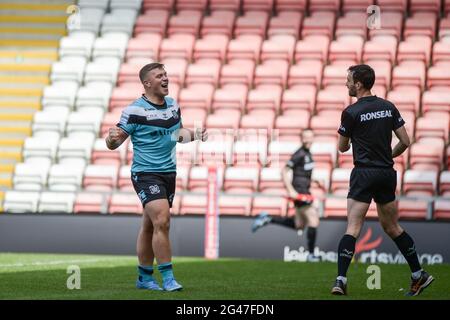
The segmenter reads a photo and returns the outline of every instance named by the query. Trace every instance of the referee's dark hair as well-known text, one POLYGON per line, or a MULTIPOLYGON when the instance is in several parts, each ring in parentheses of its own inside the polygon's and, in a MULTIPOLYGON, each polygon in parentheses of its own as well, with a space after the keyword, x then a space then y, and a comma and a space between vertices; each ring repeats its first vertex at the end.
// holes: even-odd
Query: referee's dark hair
POLYGON ((155 62, 146 65, 140 69, 139 76, 141 82, 143 83, 144 79, 145 80, 147 73, 155 69, 157 69, 164 68, 164 64, 158 63, 159 62, 155 62))
POLYGON ((373 87, 375 80, 375 73, 373 69, 368 65, 364 64, 359 64, 361 65, 355 65, 351 66, 348 70, 353 73, 352 74, 353 80, 354 83, 359 82, 362 84, 365 89, 369 90, 373 87))

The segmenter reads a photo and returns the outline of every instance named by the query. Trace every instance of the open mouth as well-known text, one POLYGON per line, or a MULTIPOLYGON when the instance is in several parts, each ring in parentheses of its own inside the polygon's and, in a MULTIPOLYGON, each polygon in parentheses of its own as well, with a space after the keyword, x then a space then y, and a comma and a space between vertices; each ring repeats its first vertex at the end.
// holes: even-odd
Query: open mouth
POLYGON ((163 88, 168 88, 168 82, 166 83, 162 83, 161 86, 163 88))

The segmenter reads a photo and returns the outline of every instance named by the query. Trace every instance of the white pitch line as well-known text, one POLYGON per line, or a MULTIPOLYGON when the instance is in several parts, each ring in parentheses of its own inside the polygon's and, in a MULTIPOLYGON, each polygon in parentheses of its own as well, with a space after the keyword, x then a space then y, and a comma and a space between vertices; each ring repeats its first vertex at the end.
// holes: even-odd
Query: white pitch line
POLYGON ((43 261, 38 261, 30 263, 24 263, 4 264, 0 264, 0 268, 28 267, 35 266, 44 266, 59 265, 64 264, 85 263, 93 263, 100 262, 113 261, 118 259, 112 258, 107 258, 105 259, 87 259, 65 260, 43 261))

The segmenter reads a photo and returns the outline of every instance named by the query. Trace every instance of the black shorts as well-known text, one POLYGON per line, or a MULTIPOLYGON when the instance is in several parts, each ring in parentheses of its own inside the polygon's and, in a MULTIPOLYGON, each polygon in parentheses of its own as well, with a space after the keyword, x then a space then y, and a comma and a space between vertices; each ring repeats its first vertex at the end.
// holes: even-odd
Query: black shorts
POLYGON ((373 198, 376 203, 385 204, 394 201, 396 196, 397 176, 396 171, 392 168, 364 168, 356 167, 351 171, 350 182, 350 189, 347 197, 361 202, 370 203, 373 198))
POLYGON ((131 178, 134 188, 141 201, 143 208, 149 202, 154 200, 161 199, 167 199, 169 203, 170 208, 172 207, 173 199, 175 194, 176 184, 176 172, 168 173, 150 173, 142 172, 140 173, 132 173, 131 178))
MULTIPOLYGON (((301 208, 305 206, 310 206, 312 203, 313 202, 305 201, 294 200, 294 207, 297 208, 301 208)), ((300 194, 306 194, 310 195, 311 194, 309 190, 303 189, 296 189, 296 191, 300 194)))

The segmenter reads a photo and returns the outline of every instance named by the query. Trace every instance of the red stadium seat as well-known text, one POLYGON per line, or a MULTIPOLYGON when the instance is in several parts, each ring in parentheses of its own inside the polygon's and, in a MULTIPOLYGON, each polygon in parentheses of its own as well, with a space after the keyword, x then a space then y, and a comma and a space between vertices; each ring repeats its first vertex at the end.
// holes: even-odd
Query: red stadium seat
POLYGON ((210 84, 216 87, 219 81, 219 76, 221 65, 220 60, 212 59, 199 59, 194 63, 189 65, 187 69, 186 78, 185 82, 187 86, 198 84, 210 84))
POLYGON ((233 34, 233 29, 236 16, 236 12, 224 11, 220 10, 218 11, 212 11, 210 16, 206 16, 203 18, 202 25, 201 33, 202 37, 209 35, 216 35, 220 34, 226 36, 229 40, 233 34))
POLYGON ((422 219, 426 219, 427 217, 428 204, 427 201, 416 200, 400 199, 398 202, 398 214, 400 219, 415 219, 413 220, 422 219))
MULTIPOLYGON (((189 174, 188 189, 192 191, 197 190, 197 191, 202 190, 205 192, 208 184, 208 166, 204 165, 200 166, 196 166, 192 167, 189 174)), ((218 183, 218 187, 219 191, 222 188, 223 182, 224 171, 222 167, 217 167, 218 183)))
POLYGON ((234 109, 219 109, 214 113, 208 115, 206 122, 206 127, 208 128, 227 129, 238 130, 241 116, 240 110, 234 109))
POLYGON ((387 100, 391 101, 399 110, 403 115, 403 112, 412 112, 417 115, 419 114, 420 102, 420 97, 421 93, 419 88, 415 86, 398 86, 393 90, 389 91, 387 98, 387 100))
POLYGON ((444 141, 439 138, 431 138, 427 137, 421 139, 417 142, 411 146, 410 155, 410 167, 412 168, 426 170, 432 170, 439 171, 442 165, 442 161, 444 149, 444 141))
POLYGON ((240 59, 232 60, 227 64, 222 66, 220 81, 221 86, 224 86, 226 84, 243 84, 247 86, 247 87, 251 87, 253 83, 253 79, 255 68, 255 62, 250 60, 240 59))
POLYGON ((184 190, 187 189, 188 181, 189 177, 190 165, 188 164, 177 164, 176 187, 177 186, 180 190, 184 190))
POLYGON ((176 3, 176 9, 177 11, 186 10, 193 10, 202 12, 206 10, 207 6, 207 1, 209 0, 177 0, 176 3))
POLYGON ((161 35, 157 33, 146 33, 148 32, 139 34, 135 37, 129 40, 126 54, 126 59, 137 58, 147 58, 157 60, 159 54, 159 50, 162 39, 161 35))
POLYGON ((337 25, 335 34, 337 38, 338 37, 346 35, 356 35, 361 37, 365 40, 367 37, 367 15, 366 10, 367 6, 362 10, 354 12, 347 12, 344 16, 337 18, 337 25))
POLYGON ((89 192, 84 192, 82 193, 78 193, 75 200, 74 207, 74 214, 93 213, 101 213, 103 208, 103 201, 109 202, 109 195, 89 192))
POLYGON ((406 38, 412 35, 422 35, 427 36, 434 40, 436 33, 437 17, 435 13, 427 12, 417 12, 410 17, 406 19, 405 23, 404 32, 404 37, 406 38))
POLYGON ((450 76, 448 71, 450 67, 450 62, 440 62, 433 66, 432 66, 428 69, 427 80, 427 86, 428 88, 439 87, 445 87, 442 89, 448 91, 450 86, 450 76))
POLYGON ((439 194, 443 196, 447 196, 450 195, 450 171, 442 171, 440 175, 439 182, 440 180, 439 189, 439 194))
POLYGON ((439 0, 410 0, 410 10, 412 13, 421 12, 427 11, 435 13, 439 13, 441 9, 441 1, 439 0))
POLYGON ((263 109, 261 110, 255 110, 245 115, 241 118, 240 128, 245 129, 262 129, 270 131, 274 128, 275 115, 275 111, 270 109, 263 109))
POLYGON ((171 58, 179 58, 184 59, 190 61, 192 58, 193 51, 195 40, 195 36, 192 34, 174 34, 167 38, 163 39, 160 49, 160 60, 171 58))
POLYGON ((254 10, 255 11, 263 11, 269 13, 271 13, 273 9, 274 4, 275 0, 242 0, 242 5, 244 13, 245 12, 254 10))
POLYGON ((330 190, 333 194, 338 195, 346 195, 348 194, 349 186, 350 176, 352 169, 348 168, 335 168, 332 173, 331 186, 330 190))
POLYGON ((108 212, 111 214, 121 214, 125 213, 130 214, 142 214, 143 210, 141 202, 136 194, 122 194, 118 193, 112 195, 109 203, 109 207, 108 212))
POLYGON ((333 85, 329 85, 324 88, 324 90, 320 90, 317 97, 316 110, 319 112, 326 109, 333 110, 342 110, 346 108, 350 103, 350 98, 346 89, 342 86, 333 85))
POLYGON ((247 110, 252 111, 250 110, 257 109, 271 109, 278 113, 280 109, 281 100, 282 92, 282 88, 277 85, 273 85, 263 84, 258 86, 254 89, 249 91, 247 105, 247 110))
POLYGON ((446 150, 446 162, 447 168, 449 171, 450 167, 450 145, 449 145, 446 150))
POLYGON ((346 83, 347 79, 348 72, 347 72, 349 65, 335 63, 325 66, 323 73, 323 78, 322 83, 324 87, 326 87, 330 85, 341 86, 341 90, 339 91, 345 91, 346 90, 342 90, 342 85, 346 83))
POLYGON ((416 139, 418 140, 422 138, 438 138, 442 139, 446 142, 448 142, 450 120, 448 112, 447 115, 439 113, 436 116, 432 113, 428 113, 427 116, 418 118, 416 125, 416 139))
POLYGON ((403 12, 397 12, 383 11, 381 15, 381 28, 377 29, 373 29, 369 30, 369 34, 372 39, 374 36, 383 35, 388 35, 396 37, 399 42, 402 38, 403 22, 403 12))
POLYGON ((286 112, 292 110, 306 110, 312 113, 316 102, 316 93, 317 91, 315 85, 292 85, 288 90, 284 90, 281 103, 281 111, 286 112))
POLYGON ((394 12, 392 11, 397 11, 402 14, 407 11, 408 0, 377 0, 376 3, 379 6, 387 13, 394 12))
POLYGON ((197 155, 198 141, 194 141, 194 142, 183 144, 177 144, 176 149, 176 153, 177 165, 180 166, 189 167, 189 169, 191 165, 196 163, 197 155))
POLYGON ((271 167, 284 167, 287 161, 291 158, 292 154, 300 148, 300 144, 299 140, 295 141, 290 141, 272 140, 269 144, 268 150, 269 154, 270 163, 271 167))
POLYGON ((342 3, 342 9, 344 13, 350 11, 359 11, 357 12, 365 11, 367 7, 375 3, 374 2, 373 0, 343 0, 342 3))
POLYGON ((241 188, 232 188, 228 190, 224 194, 220 195, 218 200, 219 210, 220 215, 232 215, 249 216, 251 211, 252 199, 251 194, 248 194, 250 190, 241 188))
POLYGON ((423 92, 422 99, 422 110, 426 117, 427 112, 441 112, 444 114, 448 114, 450 111, 450 92, 442 91, 431 90, 423 92))
POLYGON ((266 62, 264 61, 275 59, 279 59, 284 60, 290 64, 293 62, 296 40, 293 36, 289 35, 275 35, 268 38, 270 39, 263 42, 261 54, 261 61, 266 62))
POLYGON ((270 37, 274 35, 286 35, 293 36, 296 40, 299 38, 299 34, 302 22, 303 15, 302 12, 294 11, 288 11, 284 12, 279 12, 278 16, 273 16, 270 20, 269 24, 268 35, 270 37))
POLYGON ((325 113, 320 115, 316 115, 312 117, 311 116, 310 125, 311 128, 315 134, 316 138, 322 136, 327 139, 336 139, 337 135, 337 128, 339 128, 340 121, 339 117, 331 117, 325 113))
POLYGON ((134 193, 134 188, 132 184, 131 177, 131 166, 129 165, 125 165, 120 167, 119 171, 119 175, 118 179, 117 186, 120 191, 133 191, 134 193))
POLYGON ((284 89, 286 87, 287 83, 289 64, 286 60, 265 60, 264 63, 257 66, 255 72, 254 82, 255 86, 264 85, 277 85, 284 89))
POLYGON ((412 196, 434 196, 437 186, 437 171, 432 171, 410 170, 406 170, 404 175, 403 182, 403 191, 405 195, 412 196))
POLYGON ((168 10, 172 10, 174 6, 175 2, 175 0, 161 0, 163 1, 157 0, 144 0, 143 2, 143 6, 144 12, 147 12, 147 10, 159 9, 168 10))
POLYGON ((287 212, 288 200, 282 197, 276 196, 271 196, 267 195, 255 196, 253 200, 251 215, 255 216, 259 214, 264 211, 271 215, 280 216, 285 216, 287 212))
MULTIPOLYGON (((115 112, 116 109, 120 111, 130 104, 140 96, 143 92, 142 84, 138 83, 131 83, 127 82, 122 85, 114 88, 111 95, 109 107, 109 111, 115 112)), ((119 118, 119 117, 117 117, 116 124, 119 118)), ((126 64, 121 65, 126 67, 126 64)), ((121 78, 122 81, 125 78, 121 78)))
POLYGON ((260 176, 259 191, 263 191, 266 189, 285 189, 285 187, 284 183, 282 179, 281 170, 283 170, 279 167, 271 167, 267 168, 267 167, 261 169, 260 176))
POLYGON ((255 167, 259 168, 267 164, 267 137, 254 137, 253 140, 249 140, 245 139, 239 140, 234 143, 233 156, 233 165, 240 167, 251 167, 252 170, 255 167))
POLYGON ((329 170, 335 166, 337 155, 337 148, 336 144, 332 141, 314 141, 311 147, 311 152, 313 156, 315 162, 316 168, 323 168, 329 170))
POLYGON ((351 148, 347 151, 343 153, 338 152, 338 167, 341 168, 352 168, 354 167, 353 160, 353 156, 352 147, 349 147, 351 148))
POLYGON ((434 43, 433 49, 433 53, 432 64, 436 64, 440 62, 445 62, 449 63, 450 61, 450 37, 445 37, 447 38, 442 39, 439 41, 434 43))
POLYGON ((318 11, 332 11, 336 12, 339 11, 340 7, 340 0, 310 0, 309 3, 309 9, 311 12, 318 11))
POLYGON ((187 87, 182 89, 179 95, 179 104, 185 108, 193 108, 204 109, 209 112, 212 102, 212 98, 214 91, 214 86, 211 84, 192 84, 187 87))
POLYGON ((86 167, 83 179, 83 189, 87 190, 110 191, 116 187, 118 175, 118 170, 119 166, 110 164, 109 165, 95 164, 91 164, 86 167))
POLYGON ((219 109, 237 109, 243 111, 245 108, 248 92, 248 87, 243 84, 234 84, 225 84, 219 89, 215 90, 213 98, 212 107, 214 110, 219 109))
POLYGON ((424 64, 429 66, 431 56, 432 44, 432 40, 427 36, 423 36, 416 35, 408 37, 405 41, 400 42, 398 50, 397 61, 400 63, 406 60, 421 60, 426 63, 424 64))
POLYGON ((285 12, 302 12, 306 11, 307 2, 309 2, 306 0, 276 0, 275 4, 275 8, 276 12, 282 13, 285 12))
POLYGON ((169 79, 169 86, 171 84, 170 83, 174 83, 182 87, 184 84, 187 67, 188 64, 186 60, 182 58, 166 58, 168 59, 164 59, 160 62, 165 65, 165 70, 167 71, 169 79))
POLYGON ((289 71, 288 86, 290 87, 298 85, 303 85, 305 84, 312 85, 317 88, 321 86, 322 77, 323 63, 319 60, 302 60, 293 65, 292 65, 289 71))
POLYGON ((240 8, 241 2, 241 0, 209 0, 209 4, 210 10, 214 11, 215 10, 227 10, 235 12, 238 12, 240 8))
POLYGON ((236 37, 243 35, 256 35, 265 38, 269 20, 269 16, 268 13, 259 11, 248 11, 242 16, 240 16, 236 19, 234 33, 236 37))
POLYGON ((176 215, 180 214, 181 200, 182 196, 175 194, 175 196, 172 203, 172 209, 171 207, 170 212, 172 215, 176 215))
POLYGON ((449 220, 450 218, 450 201, 449 201, 445 199, 439 199, 435 201, 434 208, 434 219, 439 220, 449 220))
MULTIPOLYGON (((165 34, 167 29, 169 18, 169 11, 165 10, 157 9, 148 10, 142 15, 138 16, 136 21, 135 26, 134 32, 136 36, 147 33, 154 33, 158 34, 163 37, 165 34)), ((149 42, 146 44, 151 45, 151 43, 149 42)))
POLYGON ((200 109, 196 107, 190 108, 183 108, 183 106, 181 110, 182 114, 182 117, 183 127, 194 129, 192 128, 197 127, 205 127, 206 122, 207 110, 205 109, 200 109))
POLYGON ((400 85, 411 85, 416 86, 422 90, 424 90, 426 73, 425 69, 425 65, 423 61, 408 60, 403 62, 396 66, 393 70, 393 76, 392 85, 394 89, 400 85))
POLYGON ((323 63, 327 63, 330 39, 327 35, 310 35, 308 36, 304 36, 303 39, 297 42, 295 52, 295 60, 297 64, 300 61, 306 59, 308 63, 312 59, 320 60, 323 63))
POLYGON ((224 190, 231 188, 248 188, 256 192, 258 186, 259 180, 259 169, 256 167, 228 167, 225 172, 224 186, 224 190))
MULTIPOLYGON (((310 9, 312 12, 312 14, 304 19, 302 33, 302 39, 309 35, 324 35, 331 39, 333 38, 334 32, 335 21, 336 17, 334 12, 320 11, 314 11, 311 7, 312 3, 310 3, 310 9)), ((336 0, 332 2, 337 2, 336 0)))
MULTIPOLYGON (((392 65, 390 61, 384 60, 368 60, 367 59, 366 64, 370 65, 375 71, 376 75, 376 78, 375 83, 373 88, 374 90, 375 91, 381 87, 384 89, 384 97, 386 93, 386 89, 391 87, 391 75, 392 65)), ((377 92, 375 93, 379 96, 382 96, 381 93, 377 92)))
POLYGON ((275 123, 275 129, 279 130, 279 135, 300 135, 303 130, 309 127, 310 112, 307 110, 296 110, 290 109, 283 114, 277 117, 275 123))
POLYGON ((344 60, 353 61, 354 64, 357 64, 361 62, 364 40, 361 36, 357 35, 342 35, 336 40, 331 42, 330 47, 329 56, 329 60, 332 62, 338 60, 344 60))
POLYGON ((190 34, 196 37, 199 35, 202 16, 202 13, 198 11, 188 10, 182 10, 184 11, 179 11, 177 15, 171 16, 169 20, 169 26, 167 32, 168 36, 179 33, 184 34, 190 34))
POLYGON ((213 59, 217 59, 220 61, 224 61, 226 56, 226 52, 228 45, 229 41, 229 37, 227 35, 219 34, 209 34, 200 39, 196 40, 194 51, 194 59, 202 59, 206 58, 213 59))
POLYGON ((346 218, 347 216, 347 199, 343 198, 328 198, 325 200, 324 217, 327 218, 331 217, 334 218, 346 218))
POLYGON ((250 59, 254 61, 259 61, 261 47, 262 45, 262 37, 258 35, 250 34, 245 34, 233 39, 229 43, 227 57, 228 60, 239 59, 250 59))
MULTIPOLYGON (((133 86, 137 88, 139 84, 142 89, 142 85, 139 78, 139 71, 141 70, 142 66, 143 65, 131 63, 123 63, 121 66, 119 71, 117 83, 119 86, 124 83, 130 83, 130 82, 134 84, 133 86)), ((131 90, 134 91, 133 94, 135 90, 131 90)))
MULTIPOLYGON (((179 214, 183 215, 188 214, 197 214, 204 215, 206 214, 207 206, 207 198, 206 194, 202 195, 190 194, 186 194, 182 196, 179 212, 179 214)), ((206 193, 204 192, 206 191, 202 190, 201 191, 197 191, 197 192, 201 192, 206 193)))
MULTIPOLYGON (((232 165, 232 155, 233 141, 228 138, 222 134, 222 138, 215 140, 208 137, 208 141, 200 143, 198 149, 198 154, 197 158, 199 163, 205 165, 232 165)), ((218 137, 221 137, 216 130, 215 132, 218 137)))
POLYGON ((385 60, 389 61, 391 65, 395 63, 396 59, 397 51, 398 40, 395 36, 389 35, 380 35, 372 37, 370 41, 365 42, 364 47, 363 59, 366 63, 369 60, 385 60))
POLYGON ((106 146, 105 142, 101 137, 95 141, 91 157, 92 164, 107 165, 113 165, 117 166, 121 164, 122 160, 125 156, 126 150, 128 143, 127 141, 123 143, 120 147, 114 150, 109 150, 106 146))
MULTIPOLYGON (((441 41, 443 40, 447 42, 448 42, 448 38, 445 38, 450 35, 450 15, 447 15, 447 17, 440 20, 439 29, 439 38, 441 41)), ((450 8, 450 4, 448 7, 450 8)))

